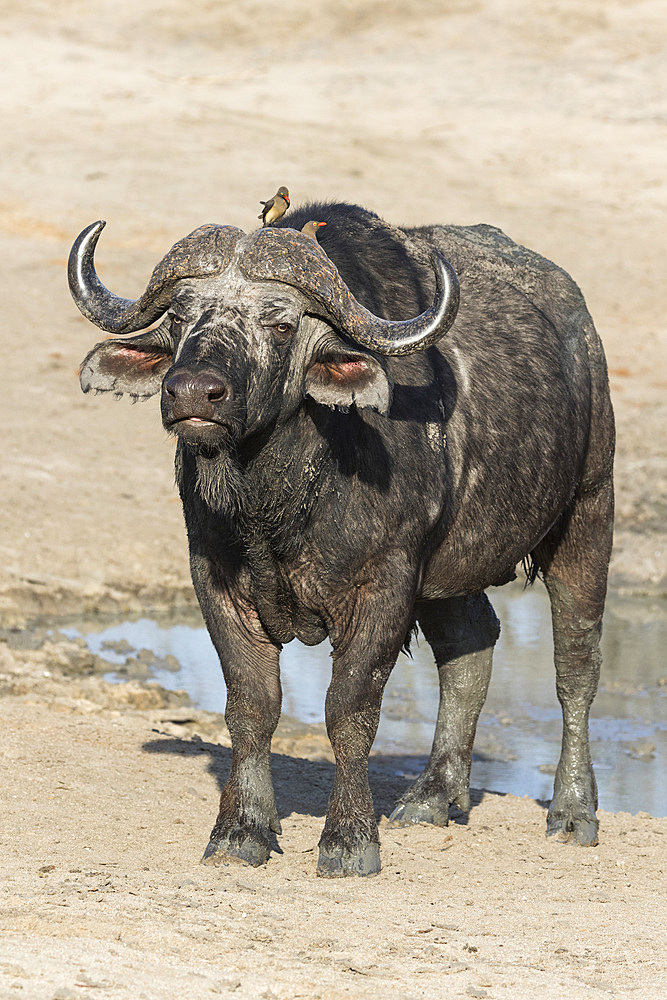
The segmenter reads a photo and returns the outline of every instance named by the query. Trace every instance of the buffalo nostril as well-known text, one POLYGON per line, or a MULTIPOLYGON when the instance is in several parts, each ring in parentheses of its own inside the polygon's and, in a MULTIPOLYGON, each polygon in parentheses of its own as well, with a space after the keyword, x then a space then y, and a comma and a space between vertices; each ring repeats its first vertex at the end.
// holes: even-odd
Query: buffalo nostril
POLYGON ((183 374, 179 373, 170 377, 164 384, 164 390, 169 397, 175 400, 178 394, 182 393, 186 385, 187 380, 183 378, 183 374))
POLYGON ((182 370, 171 375, 163 384, 163 396, 173 415, 178 414, 180 419, 185 419, 189 416, 209 417, 216 406, 231 400, 234 395, 230 385, 217 375, 209 372, 182 370))

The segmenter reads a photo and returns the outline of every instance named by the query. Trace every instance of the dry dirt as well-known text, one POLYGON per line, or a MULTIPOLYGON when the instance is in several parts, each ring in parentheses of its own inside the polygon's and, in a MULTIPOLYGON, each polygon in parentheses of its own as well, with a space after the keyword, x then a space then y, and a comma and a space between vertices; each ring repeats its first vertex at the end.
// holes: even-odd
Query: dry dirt
MULTIPOLYGON (((155 403, 134 406, 80 395, 74 370, 97 336, 68 299, 64 266, 71 241, 89 221, 107 218, 98 261, 105 282, 128 298, 140 294, 155 262, 175 240, 205 221, 255 227, 260 200, 287 183, 295 203, 322 197, 357 201, 398 224, 489 222, 567 268, 582 287, 607 349, 618 427, 618 521, 610 585, 634 592, 665 593, 665 122, 666 12, 659 0, 538 0, 530 5, 508 0, 342 0, 218 1, 3 0, 0 48, 3 71, 0 242, 3 265, 2 481, 0 624, 11 629, 0 646, 3 877, 0 910, 0 997, 31 998, 225 996, 248 998, 588 997, 634 994, 649 999, 665 996, 667 819, 601 812, 601 846, 583 851, 543 840, 545 804, 478 791, 468 825, 395 831, 381 821, 384 871, 374 880, 318 881, 313 868, 333 765, 320 730, 295 736, 285 725, 275 742, 274 772, 284 834, 266 869, 199 867, 230 753, 222 718, 190 709, 181 698, 138 683, 112 688, 89 669, 88 653, 62 635, 23 649, 21 625, 34 616, 163 608, 191 602, 184 531, 172 476, 172 445, 163 434, 155 403)), ((371 774, 378 812, 385 815, 403 784, 375 757, 371 774)))

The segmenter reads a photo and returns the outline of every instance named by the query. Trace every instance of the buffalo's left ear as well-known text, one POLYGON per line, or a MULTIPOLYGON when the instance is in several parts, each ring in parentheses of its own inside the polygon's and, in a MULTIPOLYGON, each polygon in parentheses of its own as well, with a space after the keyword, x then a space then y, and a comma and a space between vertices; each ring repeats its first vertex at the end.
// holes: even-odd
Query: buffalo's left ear
POLYGON ((365 353, 350 351, 328 352, 328 353, 312 361, 306 372, 305 383, 305 392, 318 402, 330 407, 354 405, 359 408, 369 407, 383 414, 387 413, 391 404, 392 388, 383 361, 365 353))
POLYGON ((155 394, 160 390, 163 378, 172 363, 173 341, 169 333, 168 324, 163 323, 160 327, 129 339, 105 341, 96 345, 83 361, 80 370, 80 381, 83 391, 112 392, 118 397, 126 393, 135 398, 146 398, 155 394))

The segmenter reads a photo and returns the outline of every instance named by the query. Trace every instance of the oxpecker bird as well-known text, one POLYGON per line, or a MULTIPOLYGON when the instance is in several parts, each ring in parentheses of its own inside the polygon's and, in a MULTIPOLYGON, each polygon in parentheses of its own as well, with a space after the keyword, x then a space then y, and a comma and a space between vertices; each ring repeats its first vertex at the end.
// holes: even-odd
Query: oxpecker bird
POLYGON ((321 226, 326 226, 327 222, 320 222, 312 220, 305 224, 301 230, 302 233, 316 240, 317 240, 317 231, 321 226))
POLYGON ((289 190, 285 187, 281 186, 273 197, 267 201, 260 201, 260 204, 264 205, 263 212, 257 217, 262 220, 263 226, 270 226, 284 215, 290 204, 289 190))

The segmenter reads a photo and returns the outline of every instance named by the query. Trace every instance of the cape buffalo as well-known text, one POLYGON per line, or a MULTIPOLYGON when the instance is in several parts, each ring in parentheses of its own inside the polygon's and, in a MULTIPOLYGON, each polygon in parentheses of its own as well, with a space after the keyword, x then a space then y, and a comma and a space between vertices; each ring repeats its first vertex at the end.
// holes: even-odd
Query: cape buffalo
POLYGON ((87 227, 72 247, 69 269, 70 289, 82 314, 105 331, 121 336, 96 345, 81 364, 81 388, 140 398, 160 393, 163 425, 177 437, 176 471, 187 527, 193 583, 228 686, 226 717, 232 741, 232 766, 204 860, 227 863, 232 857, 257 866, 269 857, 271 832, 280 833, 270 771, 270 746, 281 708, 280 646, 295 637, 310 645, 329 637, 333 648, 332 678, 326 699, 326 722, 337 766, 319 849, 318 873, 372 875, 380 869, 379 837, 366 770, 385 685, 401 649, 419 624, 433 651, 440 681, 440 704, 432 751, 425 770, 399 801, 391 817, 394 823, 447 823, 451 804, 469 810, 469 778, 476 723, 486 695, 499 624, 484 590, 513 579, 518 562, 543 577, 551 600, 558 696, 563 710, 562 746, 546 833, 588 845, 597 843, 597 794, 588 741, 588 716, 600 672, 599 640, 612 535, 614 425, 603 350, 578 287, 561 269, 487 225, 397 229, 363 208, 341 204, 309 204, 275 226, 249 234, 231 226, 205 225, 176 243, 154 270, 143 296, 134 302, 110 293, 96 275, 93 255, 104 222, 87 227), (326 222, 317 243, 298 231, 310 218, 326 222))

